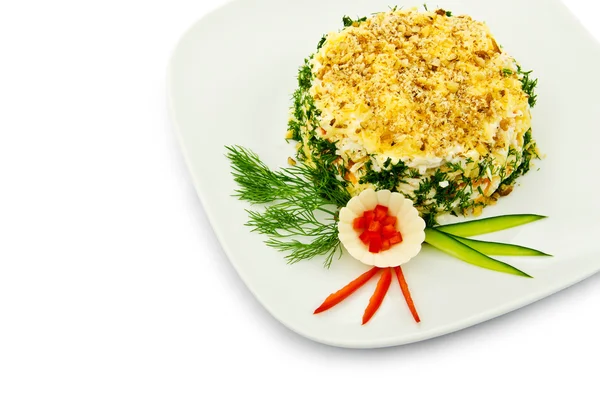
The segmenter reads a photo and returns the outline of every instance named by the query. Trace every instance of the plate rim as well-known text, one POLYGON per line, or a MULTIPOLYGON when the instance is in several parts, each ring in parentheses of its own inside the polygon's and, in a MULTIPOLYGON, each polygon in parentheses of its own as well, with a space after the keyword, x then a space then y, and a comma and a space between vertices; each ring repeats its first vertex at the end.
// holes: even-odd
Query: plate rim
MULTIPOLYGON (((226 244, 221 231, 216 225, 215 215, 211 211, 207 211, 207 201, 204 190, 200 188, 199 177, 196 175, 188 149, 178 121, 173 90, 174 65, 183 43, 192 31, 206 19, 224 9, 238 3, 244 3, 249 0, 226 0, 224 3, 208 12, 194 22, 181 34, 169 56, 166 72, 166 94, 168 118, 173 129, 193 185, 212 230, 229 262, 252 295, 269 314, 288 329, 312 341, 336 347, 355 349, 363 349, 382 348, 405 345, 435 338, 453 333, 513 312, 571 287, 587 279, 600 272, 600 263, 593 269, 586 272, 582 272, 568 282, 541 292, 534 292, 524 297, 518 298, 518 302, 508 301, 498 306, 494 309, 489 309, 468 317, 426 331, 389 337, 372 338, 371 340, 347 340, 341 341, 309 333, 276 315, 267 300, 262 299, 260 295, 248 281, 246 274, 233 259, 230 247, 226 244)), ((599 44, 599 40, 591 34, 572 11, 560 0, 552 0, 555 6, 559 7, 594 41, 599 44)))

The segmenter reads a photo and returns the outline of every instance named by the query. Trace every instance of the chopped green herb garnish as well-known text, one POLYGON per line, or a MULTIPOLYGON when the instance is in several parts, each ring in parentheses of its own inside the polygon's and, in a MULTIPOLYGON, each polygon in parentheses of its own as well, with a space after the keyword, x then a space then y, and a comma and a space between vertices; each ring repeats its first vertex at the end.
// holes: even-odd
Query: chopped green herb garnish
POLYGON ((463 172, 464 172, 464 170, 461 163, 459 162, 455 163, 449 162, 447 164, 446 162, 446 167, 448 167, 451 171, 456 172, 460 171, 463 172))
POLYGON ((313 78, 310 63, 308 59, 307 60, 306 58, 304 66, 300 68, 298 78, 299 88, 307 90, 311 88, 313 78))
POLYGON ((452 12, 450 11, 446 11, 446 16, 448 17, 452 17, 452 12))
POLYGON ((342 19, 344 26, 344 27, 348 27, 353 26, 355 22, 358 23, 365 22, 367 19, 367 17, 358 18, 355 20, 354 20, 347 16, 344 16, 342 19))
POLYGON ((391 164, 392 160, 388 158, 380 171, 374 171, 372 161, 370 160, 365 164, 366 174, 358 181, 362 184, 371 183, 376 187, 376 190, 384 190, 397 191, 398 185, 402 183, 406 183, 405 178, 410 176, 410 170, 408 166, 406 166, 404 162, 399 161, 394 165, 391 164))
POLYGON ((537 152, 536 142, 532 140, 531 129, 529 129, 524 136, 523 152, 517 155, 515 160, 512 164, 514 171, 509 177, 502 182, 503 187, 513 186, 517 178, 529 172, 531 165, 531 160, 535 158, 538 159, 540 158, 537 152))
POLYGON ((317 50, 321 49, 325 43, 326 41, 327 36, 325 35, 323 35, 319 42, 317 46, 317 50))
POLYGON ((538 83, 538 79, 532 79, 531 74, 534 71, 526 71, 528 72, 523 71, 521 67, 517 64, 518 68, 517 73, 522 83, 522 88, 525 93, 529 96, 529 104, 532 108, 536 105, 537 101, 537 96, 535 93, 535 89, 538 83))
POLYGON ((301 136, 301 123, 296 120, 298 119, 291 119, 288 123, 288 130, 291 131, 291 139, 296 140, 294 141, 299 141, 302 139, 301 136))
MULTIPOLYGON (((303 135, 314 138, 319 127, 319 122, 318 118, 322 112, 315 106, 314 98, 310 95, 309 91, 312 85, 314 77, 311 69, 310 59, 306 59, 298 74, 298 84, 299 88, 293 94, 292 120, 288 124, 288 130, 291 134, 291 138, 297 141, 301 141, 303 135)), ((297 154, 298 159, 305 160, 307 154, 300 148, 297 154)))
POLYGON ((437 213, 433 211, 429 211, 431 212, 426 212, 422 214, 422 216, 428 228, 429 227, 433 227, 438 224, 436 219, 437 213))
POLYGON ((503 68, 503 73, 505 77, 508 76, 512 75, 513 73, 514 72, 510 69, 505 68, 504 70, 503 68))

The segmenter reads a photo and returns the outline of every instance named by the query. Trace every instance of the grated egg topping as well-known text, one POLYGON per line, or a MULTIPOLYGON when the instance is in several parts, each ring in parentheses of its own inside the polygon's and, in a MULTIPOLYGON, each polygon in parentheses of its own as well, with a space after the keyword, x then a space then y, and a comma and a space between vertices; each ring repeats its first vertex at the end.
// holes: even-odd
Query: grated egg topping
POLYGON ((515 61, 500 49, 486 25, 467 16, 449 17, 441 13, 419 13, 415 9, 378 14, 364 22, 327 36, 324 46, 314 56, 313 70, 316 77, 311 92, 319 109, 323 112, 321 125, 329 139, 348 139, 364 147, 369 152, 376 152, 389 157, 404 158, 417 157, 440 158, 474 150, 484 155, 492 148, 507 149, 510 143, 523 144, 523 135, 530 127, 530 114, 526 95, 517 76, 515 61))

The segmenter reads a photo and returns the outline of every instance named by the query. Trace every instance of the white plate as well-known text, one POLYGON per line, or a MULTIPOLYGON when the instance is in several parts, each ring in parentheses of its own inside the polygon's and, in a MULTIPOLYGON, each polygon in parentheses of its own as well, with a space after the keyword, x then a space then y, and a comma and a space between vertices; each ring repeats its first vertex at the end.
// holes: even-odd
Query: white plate
MULTIPOLYGON (((546 156, 511 195, 486 210, 484 216, 514 213, 536 213, 548 215, 549 219, 490 236, 498 240, 530 246, 555 254, 554 258, 515 258, 508 261, 536 278, 531 280, 480 269, 455 260, 428 247, 404 269, 422 322, 415 324, 395 282, 374 319, 361 327, 361 317, 377 280, 373 280, 351 298, 327 312, 317 316, 311 314, 324 298, 368 269, 347 255, 327 270, 319 259, 288 266, 281 254, 263 245, 263 238, 245 227, 247 204, 230 197, 235 187, 225 155, 224 145, 242 145, 255 151, 271 166, 284 166, 294 149, 284 141, 291 95, 296 86, 295 75, 304 58, 314 50, 323 33, 341 28, 342 15, 360 16, 387 9, 389 0, 312 0, 306 1, 252 0, 233 2, 203 18, 186 33, 174 52, 168 74, 170 111, 198 194, 223 248, 246 285, 273 316, 293 330, 306 337, 326 344, 357 348, 380 347, 414 342, 452 332, 512 311, 554 293, 600 271, 600 213, 597 202, 598 195, 597 164, 600 153, 599 117, 600 113, 600 47, 560 2, 547 0, 525 1, 516 0, 492 1, 472 0, 436 1, 440 7, 486 21, 501 44, 540 80, 538 106, 533 110, 534 136, 546 156)), ((422 2, 398 4, 408 6, 422 2)))

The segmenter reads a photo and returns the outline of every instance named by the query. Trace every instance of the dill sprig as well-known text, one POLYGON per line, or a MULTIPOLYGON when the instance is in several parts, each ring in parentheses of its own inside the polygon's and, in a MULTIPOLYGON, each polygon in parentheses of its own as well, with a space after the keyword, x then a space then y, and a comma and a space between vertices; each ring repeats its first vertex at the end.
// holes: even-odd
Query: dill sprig
POLYGON ((343 16, 342 20, 344 27, 357 26, 362 22, 365 22, 367 19, 367 17, 357 17, 357 19, 355 20, 347 16, 343 16))
POLYGON ((530 128, 524 135, 523 152, 517 156, 514 166, 516 167, 511 175, 502 182, 503 187, 508 187, 514 185, 518 177, 526 174, 530 171, 531 165, 531 161, 534 159, 540 159, 537 149, 536 143, 532 137, 532 131, 530 128))
POLYGON ((538 83, 538 79, 533 79, 531 76, 532 70, 526 72, 522 70, 521 66, 517 64, 517 73, 522 84, 522 89, 529 97, 528 101, 531 108, 535 106, 537 102, 537 96, 535 93, 535 89, 538 83))
POLYGON ((268 236, 267 245, 283 252, 288 252, 286 259, 291 264, 325 254, 325 266, 329 268, 336 253, 342 253, 337 229, 338 208, 344 206, 351 198, 345 187, 346 182, 331 171, 333 156, 327 156, 311 165, 301 164, 275 171, 271 170, 254 152, 239 146, 226 147, 227 156, 231 163, 233 177, 239 187, 234 194, 240 199, 255 204, 267 204, 263 211, 248 211, 249 219, 247 225, 257 232, 268 236))
POLYGON ((327 39, 327 35, 323 35, 319 42, 317 46, 317 50, 321 49, 325 43, 327 39))
POLYGON ((410 176, 411 169, 402 161, 398 161, 397 164, 392 164, 391 158, 388 158, 384 163, 382 168, 378 171, 374 171, 372 165, 372 161, 370 158, 365 165, 365 175, 360 180, 360 184, 371 183, 376 187, 376 190, 381 190, 386 189, 394 192, 397 191, 398 187, 401 183, 406 183, 406 178, 410 176))

